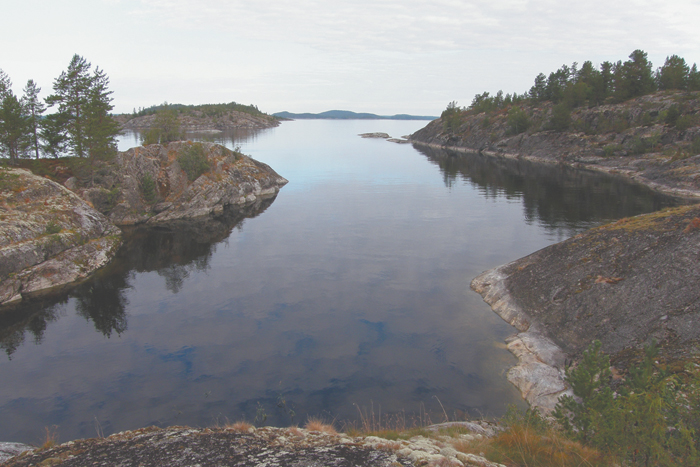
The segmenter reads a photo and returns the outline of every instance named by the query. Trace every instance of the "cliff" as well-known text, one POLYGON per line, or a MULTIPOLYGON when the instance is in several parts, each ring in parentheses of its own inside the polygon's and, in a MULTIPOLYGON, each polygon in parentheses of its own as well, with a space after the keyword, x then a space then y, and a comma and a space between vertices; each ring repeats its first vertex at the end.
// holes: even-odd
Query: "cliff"
POLYGON ((257 199, 273 198, 287 181, 268 166, 242 154, 212 143, 174 142, 164 145, 157 144, 133 148, 118 154, 112 162, 102 165, 87 176, 68 179, 65 185, 91 203, 117 225, 129 225, 147 222, 151 224, 181 219, 192 219, 212 214, 221 215, 226 207, 241 207, 255 203, 257 199), (198 167, 202 168, 196 174, 191 171, 198 167))
POLYGON ((69 190, 54 182, 21 169, 4 170, 0 171, 0 252, 0 304, 21 300, 23 296, 83 279, 109 261, 121 243, 120 232, 110 221, 69 190))
POLYGON ((478 153, 487 156, 519 158, 545 163, 566 165, 622 175, 660 191, 679 196, 700 197, 700 92, 666 91, 644 96, 619 104, 610 104, 589 108, 580 107, 572 110, 566 118, 556 120, 551 102, 521 105, 527 130, 516 134, 524 128, 517 126, 512 112, 513 106, 489 112, 459 111, 449 119, 445 117, 434 121, 409 137, 412 143, 449 148, 478 153), (566 129, 553 130, 557 125, 566 129))

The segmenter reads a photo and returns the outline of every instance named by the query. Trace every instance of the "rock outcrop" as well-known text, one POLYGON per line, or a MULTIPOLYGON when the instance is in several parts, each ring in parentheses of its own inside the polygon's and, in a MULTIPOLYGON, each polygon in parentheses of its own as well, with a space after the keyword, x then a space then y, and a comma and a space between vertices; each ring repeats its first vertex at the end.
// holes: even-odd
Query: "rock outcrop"
POLYGON ((157 144, 132 148, 118 154, 113 162, 100 168, 91 182, 82 184, 77 178, 68 179, 66 185, 92 204, 118 225, 165 222, 180 219, 192 219, 211 214, 220 216, 227 207, 242 207, 254 203, 259 199, 274 197, 287 181, 268 166, 242 154, 212 143, 174 142, 166 145, 157 144), (185 173, 182 155, 191 155, 197 163, 205 162, 201 175, 185 173))
POLYGON ((601 340, 603 351, 612 355, 612 362, 623 370, 641 356, 643 347, 655 340, 660 346, 660 361, 672 370, 691 359, 700 359, 700 286, 700 206, 684 206, 622 220, 593 229, 513 262, 486 272, 474 279, 472 286, 499 315, 521 331, 508 345, 521 362, 508 376, 533 405, 547 407, 556 402, 566 358, 576 360, 593 340, 601 340))
POLYGON ((528 130, 516 135, 508 121, 508 109, 486 113, 462 112, 457 121, 450 125, 442 119, 435 120, 408 138, 412 143, 480 153, 486 156, 521 158, 544 163, 565 165, 621 175, 659 191, 678 196, 700 198, 700 92, 667 91, 640 97, 624 103, 603 105, 592 108, 578 107, 571 112, 571 123, 566 131, 551 130, 552 103, 526 104, 522 106, 530 124, 528 130), (671 111, 681 113, 675 122, 668 116, 671 111))
MULTIPOLYGON (((275 127, 280 124, 280 120, 274 117, 262 114, 258 115, 237 111, 229 111, 219 116, 215 117, 206 115, 200 111, 194 110, 186 115, 179 115, 178 120, 181 130, 191 132, 203 132, 222 131, 234 129, 262 129, 275 127)), ((130 130, 143 130, 151 128, 154 124, 155 114, 131 118, 131 115, 121 115, 116 117, 122 128, 130 130)))
POLYGON ((56 183, 21 169, 0 170, 0 257, 0 304, 19 300, 25 295, 67 284, 83 279, 109 261, 121 243, 120 231, 108 219, 66 188, 56 183))
POLYGON ((72 441, 49 449, 27 452, 9 459, 3 465, 7 467, 19 467, 39 465, 49 465, 57 467, 72 467, 101 464, 107 459, 110 465, 187 466, 257 466, 394 467, 405 466, 504 467, 479 455, 463 451, 464 444, 482 438, 482 434, 461 434, 430 437, 416 436, 406 440, 392 440, 371 436, 354 438, 342 433, 293 428, 239 428, 235 424, 231 428, 196 429, 185 427, 173 427, 162 429, 152 427, 113 435, 103 439, 92 439, 72 441))

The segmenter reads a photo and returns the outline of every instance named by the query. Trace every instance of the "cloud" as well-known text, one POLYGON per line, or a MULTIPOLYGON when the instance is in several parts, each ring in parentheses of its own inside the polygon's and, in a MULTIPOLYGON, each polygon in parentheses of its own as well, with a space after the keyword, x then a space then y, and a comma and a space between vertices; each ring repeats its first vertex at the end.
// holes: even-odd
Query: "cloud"
POLYGON ((601 0, 562 3, 550 0, 475 1, 435 0, 407 0, 400 2, 392 0, 349 0, 340 4, 313 0, 272 0, 264 2, 205 0, 142 0, 134 15, 163 22, 170 27, 186 30, 216 29, 230 36, 294 42, 318 49, 355 53, 378 50, 412 53, 428 53, 447 50, 498 49, 570 50, 573 46, 581 50, 616 50, 622 45, 631 50, 653 38, 668 47, 681 47, 700 38, 692 18, 700 17, 700 5, 690 2, 633 1, 613 3, 601 0))

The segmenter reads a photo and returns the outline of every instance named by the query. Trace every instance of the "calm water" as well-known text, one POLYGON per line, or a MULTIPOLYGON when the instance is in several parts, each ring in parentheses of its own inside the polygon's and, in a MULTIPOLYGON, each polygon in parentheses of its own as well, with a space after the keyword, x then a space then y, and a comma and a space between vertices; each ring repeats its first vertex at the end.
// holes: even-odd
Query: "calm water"
MULTIPOLYGON (((6 354, 0 360, 0 440, 39 443, 46 427, 55 427, 61 441, 153 425, 185 424, 199 426, 266 417, 265 424, 303 423, 310 416, 352 423, 361 413, 404 414, 408 424, 427 413, 435 423, 444 419, 441 403, 450 417, 469 415, 500 416, 509 404, 522 404, 518 392, 506 381, 505 372, 516 360, 504 349, 503 340, 515 330, 498 318, 469 287, 470 280, 482 271, 525 255, 605 221, 658 209, 672 202, 614 179, 568 170, 431 151, 356 136, 360 133, 378 131, 401 137, 423 127, 424 121, 285 121, 280 127, 260 132, 216 136, 216 140, 267 163, 290 182, 275 199, 254 212, 230 213, 221 219, 157 229, 128 231, 126 244, 109 267, 68 295, 0 311, 0 345, 6 354)), ((139 143, 136 135, 124 136, 122 149, 139 143)))

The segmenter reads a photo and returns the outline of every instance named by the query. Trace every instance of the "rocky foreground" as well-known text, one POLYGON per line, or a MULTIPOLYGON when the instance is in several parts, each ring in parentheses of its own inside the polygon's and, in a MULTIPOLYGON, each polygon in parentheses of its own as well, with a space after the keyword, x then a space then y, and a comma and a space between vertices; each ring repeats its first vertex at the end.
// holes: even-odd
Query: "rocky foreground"
MULTIPOLYGON (((467 422, 461 424, 468 433, 430 437, 416 436, 406 440, 389 440, 372 436, 364 437, 351 437, 323 426, 318 430, 291 428, 252 427, 235 425, 224 428, 196 429, 185 427, 172 427, 165 429, 153 427, 115 434, 106 438, 78 440, 46 449, 28 450, 6 460, 4 467, 44 466, 77 467, 97 465, 124 466, 179 466, 220 467, 227 466, 372 467, 427 466, 451 466, 500 467, 480 456, 455 449, 486 436, 493 436, 493 429, 467 422)), ((15 450, 23 449, 14 445, 15 450)))

